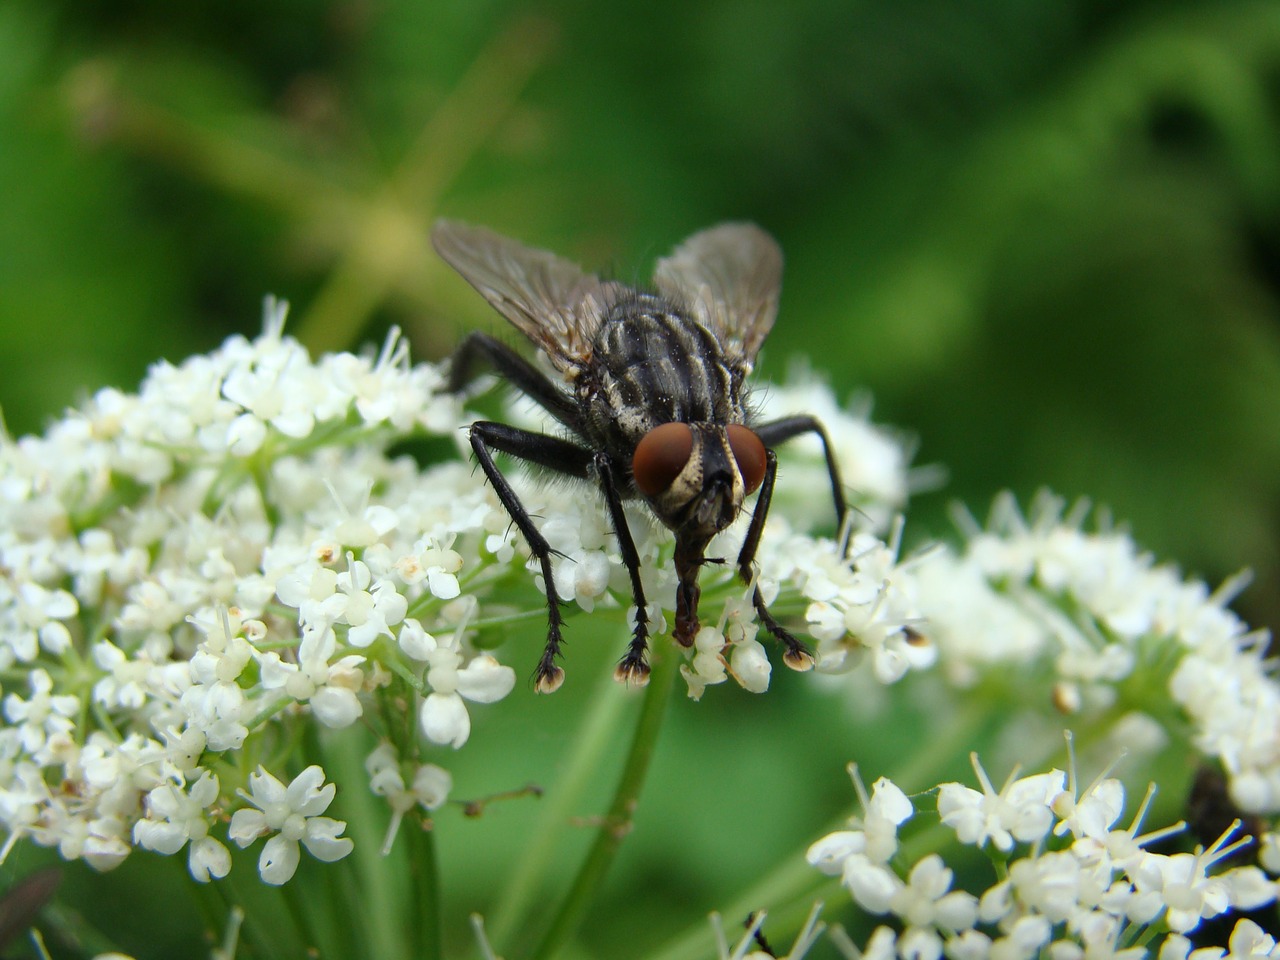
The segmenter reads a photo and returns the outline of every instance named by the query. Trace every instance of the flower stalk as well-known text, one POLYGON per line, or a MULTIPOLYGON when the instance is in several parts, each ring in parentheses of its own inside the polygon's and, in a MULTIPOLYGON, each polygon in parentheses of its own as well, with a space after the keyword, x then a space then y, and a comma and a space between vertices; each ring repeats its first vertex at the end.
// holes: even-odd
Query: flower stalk
POLYGON ((533 960, 547 960, 554 957, 576 930, 601 884, 621 844, 631 831, 634 814, 655 750, 675 684, 680 658, 669 645, 655 644, 650 657, 651 674, 633 736, 609 807, 596 830, 595 838, 577 872, 566 895, 555 912, 549 927, 529 957, 533 960))

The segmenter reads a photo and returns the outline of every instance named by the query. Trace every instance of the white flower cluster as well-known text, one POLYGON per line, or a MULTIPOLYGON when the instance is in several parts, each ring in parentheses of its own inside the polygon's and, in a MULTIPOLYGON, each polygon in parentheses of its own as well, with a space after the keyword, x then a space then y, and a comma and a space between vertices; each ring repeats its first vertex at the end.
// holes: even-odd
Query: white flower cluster
POLYGON ((1067 714, 1120 717, 1117 737, 1134 749, 1165 737, 1176 706, 1191 723, 1193 746, 1220 762, 1228 776, 1233 803, 1248 813, 1280 812, 1280 688, 1264 658, 1268 639, 1264 631, 1252 631, 1226 606, 1241 583, 1233 580, 1215 592, 1139 550, 1130 536, 1114 530, 1084 531, 1085 504, 1065 515, 1062 501, 1042 495, 1025 518, 1009 496, 998 500, 985 530, 967 521, 968 545, 962 554, 935 550, 913 568, 916 594, 928 635, 937 645, 940 666, 952 683, 965 688, 997 673, 1014 679, 1011 699, 1041 697, 1031 708, 1041 711, 1046 701, 1067 714))
MULTIPOLYGON (((448 772, 422 757, 428 747, 462 747, 471 735, 471 705, 495 702, 513 690, 516 672, 476 646, 477 623, 499 623, 512 614, 511 598, 534 582, 526 548, 494 494, 458 451, 466 417, 437 366, 409 364, 404 343, 394 334, 378 356, 336 354, 315 360, 283 333, 284 307, 269 301, 265 332, 255 340, 234 337, 210 355, 153 367, 136 395, 105 389, 38 436, 0 439, 0 677, 5 725, 0 728, 0 820, 9 846, 24 838, 108 870, 138 846, 169 855, 187 849, 191 873, 199 880, 222 877, 231 866, 225 839, 246 848, 264 838, 258 870, 269 884, 292 877, 302 848, 323 861, 342 857, 352 848, 340 821, 324 816, 337 790, 313 757, 288 757, 288 771, 257 766, 296 738, 299 722, 342 730, 361 720, 386 738, 367 764, 368 787, 387 800, 395 824, 408 811, 438 809, 452 787, 448 772), (428 467, 386 453, 391 443, 446 436, 450 455, 428 467), (417 740, 380 724, 406 707, 417 710, 417 740)), ((615 610, 599 621, 621 637, 631 589, 600 498, 512 473, 512 481, 557 552, 554 573, 565 597, 585 611, 615 610)), ((834 547, 793 533, 780 521, 766 532, 760 585, 782 612, 821 587, 830 602, 857 605, 845 580, 880 554, 860 540, 854 565, 840 561, 834 547)), ((690 685, 712 684, 731 672, 753 690, 767 686, 768 662, 755 640, 754 614, 727 564, 704 577, 706 619, 723 603, 722 633, 700 646, 690 685)), ((628 507, 656 623, 675 604, 669 535, 639 507, 628 507)), ((870 437, 884 460, 885 439, 847 413, 832 435, 870 437)), ((866 604, 901 620, 910 612, 859 582, 866 604)), ((890 467, 881 480, 891 500, 905 495, 904 474, 890 467)), ((797 465, 822 454, 798 450, 797 465)))
MULTIPOLYGON (((1057 771, 1009 780, 997 791, 975 756, 973 760, 981 790, 950 782, 936 787, 937 815, 961 844, 992 848, 998 866, 990 886, 975 891, 953 889, 954 873, 936 852, 910 864, 901 863, 898 831, 917 812, 911 799, 887 778, 876 781, 869 798, 855 768, 850 770, 865 813, 846 829, 818 840, 806 853, 809 863, 828 875, 839 877, 857 905, 874 916, 893 918, 872 933, 862 955, 870 960, 1026 960, 1047 955, 1052 960, 1083 960, 1096 957, 1143 958, 1151 935, 1162 928, 1170 931, 1159 951, 1162 960, 1186 960, 1190 945, 1185 936, 1204 920, 1232 910, 1251 910, 1275 902, 1278 884, 1255 865, 1218 869, 1218 863, 1240 848, 1227 833, 1207 849, 1168 855, 1150 851, 1151 842, 1182 830, 1182 825, 1140 834, 1151 792, 1127 827, 1118 825, 1124 810, 1124 789, 1120 781, 1101 777, 1079 792, 1074 777, 1057 771)), ((1232 944, 1250 945, 1240 956, 1269 956, 1275 945, 1266 938, 1251 921, 1239 921, 1232 944)))

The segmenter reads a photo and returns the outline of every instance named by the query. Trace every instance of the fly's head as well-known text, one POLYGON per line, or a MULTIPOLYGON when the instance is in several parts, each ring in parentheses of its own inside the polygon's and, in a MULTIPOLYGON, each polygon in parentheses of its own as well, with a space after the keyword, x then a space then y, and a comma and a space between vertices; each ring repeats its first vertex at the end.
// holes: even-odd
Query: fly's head
POLYGON ((755 433, 743 425, 695 424, 668 422, 650 429, 637 444, 631 463, 635 487, 644 495, 656 516, 677 534, 677 551, 699 549, 737 518, 745 498, 759 487, 765 475, 767 456, 763 443, 755 433))

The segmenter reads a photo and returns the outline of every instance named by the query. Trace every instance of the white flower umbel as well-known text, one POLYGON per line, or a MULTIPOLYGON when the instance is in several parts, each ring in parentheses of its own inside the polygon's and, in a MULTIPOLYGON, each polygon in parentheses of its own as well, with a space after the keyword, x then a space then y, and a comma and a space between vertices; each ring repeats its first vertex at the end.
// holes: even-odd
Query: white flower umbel
MULTIPOLYGON (((366 728, 395 749, 397 782, 386 764, 369 771, 369 782, 329 784, 325 791, 375 788, 396 815, 425 817, 449 793, 448 775, 424 754, 467 744, 487 705, 516 690, 516 672, 493 647, 513 622, 540 636, 546 626, 527 545, 458 440, 468 419, 437 365, 410 365, 405 342, 393 331, 380 353, 311 356, 283 331, 285 307, 269 300, 261 336, 232 338, 208 355, 153 366, 136 394, 103 389, 37 436, 0 437, 0 660, 5 728, 0 731, 0 823, 10 847, 25 838, 107 870, 137 846, 170 856, 187 847, 190 871, 202 881, 224 875, 228 820, 238 842, 273 831, 263 875, 275 882, 290 872, 300 843, 331 853, 349 841, 297 833, 288 815, 278 825, 271 775, 251 772, 285 744, 298 744, 293 770, 325 760, 303 744, 356 742, 366 728), (433 437, 438 459, 424 466, 387 450, 433 437), (395 722, 417 703, 417 725, 395 722)), ((830 510, 799 510, 805 470, 826 471, 821 452, 803 441, 783 446, 778 493, 758 558, 760 591, 794 624, 809 603, 826 603, 846 625, 823 622, 812 632, 826 667, 847 669, 865 660, 884 681, 928 660, 928 646, 913 632, 912 581, 892 550, 866 532, 843 554, 833 540, 802 533, 812 523, 835 527, 830 510)), ((632 590, 602 498, 588 487, 549 483, 511 469, 508 476, 557 554, 552 565, 563 596, 585 614, 566 623, 568 639, 594 629, 625 645, 632 590)), ((758 635, 754 606, 731 564, 708 564, 702 576, 704 622, 718 626, 689 653, 690 692, 730 678, 753 692, 769 687, 771 645, 758 635)), ((816 404, 836 444, 835 454, 855 486, 858 509, 886 518, 905 501, 905 453, 896 441, 810 383, 792 400, 816 404)), ((637 502, 625 507, 641 560, 654 644, 664 644, 675 595, 671 535, 637 502)), ((708 555, 736 556, 750 512, 717 541, 708 555)))
POLYGON ((294 876, 300 859, 299 844, 320 861, 330 862, 343 858, 353 850, 353 841, 341 836, 347 824, 321 815, 327 810, 336 792, 335 784, 325 782, 324 771, 315 764, 304 770, 287 786, 262 768, 248 777, 249 791, 240 793, 252 806, 239 809, 231 817, 229 837, 243 848, 263 836, 270 836, 259 857, 259 872, 264 882, 274 885, 284 884, 294 876))
MULTIPOLYGON (((826 874, 840 875, 856 904, 871 915, 893 917, 893 925, 878 928, 864 952, 922 960, 991 960, 1030 959, 1046 949, 1050 957, 1074 960, 1098 956, 1134 958, 1147 955, 1142 945, 1163 927, 1181 935, 1195 929, 1203 919, 1232 910, 1253 910, 1276 901, 1277 884, 1254 866, 1221 867, 1242 844, 1231 839, 1237 824, 1207 849, 1164 855, 1147 849, 1148 844, 1182 830, 1182 824, 1137 836, 1144 805, 1130 828, 1113 828, 1123 809, 1123 789, 1117 781, 1100 776, 1078 798, 1058 769, 1018 779, 1011 775, 999 792, 993 787, 977 757, 972 758, 981 792, 950 782, 935 787, 938 815, 960 844, 983 846, 993 853, 989 884, 954 891, 954 875, 939 852, 927 852, 911 862, 866 857, 866 836, 858 831, 832 833, 810 846, 808 861, 826 874), (1079 816, 1097 803, 1106 808, 1079 816)), ((907 823, 915 805, 883 777, 875 793, 893 804, 895 825, 907 823)), ((1186 939, 1171 935, 1160 955, 1186 958, 1186 939)), ((1247 920, 1236 929, 1242 943, 1258 942, 1247 920)), ((874 804, 854 779, 870 821, 874 804)))
POLYGON ((1011 730, 1019 725, 1016 711, 1043 716, 1051 710, 1074 716, 1072 724, 1095 740, 1109 736, 1114 746, 1140 755, 1162 745, 1189 723, 1191 745, 1226 769, 1232 801, 1246 813, 1280 812, 1280 725, 1258 719, 1280 715, 1280 688, 1265 659, 1268 634, 1250 630, 1226 605, 1243 583, 1239 577, 1215 591, 1144 554, 1129 535, 1104 524, 1095 532, 1086 531, 1087 503, 1066 512, 1063 501, 1043 494, 1024 517, 1010 497, 1000 497, 985 528, 961 516, 968 543, 963 551, 933 550, 912 567, 916 602, 924 620, 920 628, 935 642, 942 673, 962 691, 983 683, 986 696, 1002 698, 1011 730))

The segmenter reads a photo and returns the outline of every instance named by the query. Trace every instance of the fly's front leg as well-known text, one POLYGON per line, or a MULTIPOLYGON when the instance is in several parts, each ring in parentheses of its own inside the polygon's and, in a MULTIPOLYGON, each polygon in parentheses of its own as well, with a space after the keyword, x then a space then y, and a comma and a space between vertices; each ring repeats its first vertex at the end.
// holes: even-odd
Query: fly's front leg
POLYGON ((615 670, 615 679, 621 682, 632 682, 639 686, 647 684, 651 670, 646 660, 649 629, 645 597, 640 575, 640 559, 629 529, 613 476, 610 457, 604 452, 595 453, 594 464, 607 505, 623 562, 628 572, 637 613, 633 635, 627 651, 615 670))
MULTIPOLYGON (((737 561, 738 572, 743 581, 749 584, 754 580, 754 561, 772 497, 777 471, 777 457, 772 449, 766 449, 766 468, 755 509, 737 561)), ((811 669, 814 665, 813 656, 805 645, 781 625, 768 609, 758 586, 753 588, 753 605, 760 621, 775 638, 785 646, 784 662, 793 669, 802 671, 811 669)))
POLYGON ((541 693, 552 693, 563 683, 564 671, 555 661, 560 653, 563 619, 551 567, 552 549, 497 466, 490 451, 497 450, 559 472, 586 479, 593 453, 565 440, 488 421, 477 421, 471 425, 469 439, 478 464, 492 485, 499 499, 524 537, 541 568, 545 584, 548 612, 548 632, 544 651, 534 675, 535 689, 541 693))

